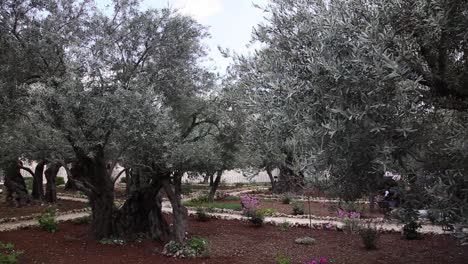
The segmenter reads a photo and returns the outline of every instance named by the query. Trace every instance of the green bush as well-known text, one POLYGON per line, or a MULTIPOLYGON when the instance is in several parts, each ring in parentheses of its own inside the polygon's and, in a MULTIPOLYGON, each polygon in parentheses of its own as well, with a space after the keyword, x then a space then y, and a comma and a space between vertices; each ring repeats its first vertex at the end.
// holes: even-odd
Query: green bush
POLYGON ((187 246, 188 246, 193 250, 196 252, 196 256, 207 257, 209 256, 209 244, 208 240, 200 237, 191 237, 187 242, 187 246))
POLYGON ((120 182, 121 183, 125 183, 126 185, 127 181, 127 177, 121 177, 120 182))
POLYGON ((250 213, 249 220, 253 225, 257 227, 261 227, 263 225, 264 221, 264 215, 259 211, 255 211, 250 213))
POLYGON ((409 240, 413 240, 421 238, 420 237, 420 233, 419 235, 418 229, 422 227, 421 224, 415 221, 410 221, 410 222, 404 225, 403 228, 403 235, 405 239, 409 240))
POLYGON ((277 253, 275 260, 276 260, 276 264, 290 264, 291 262, 289 258, 287 257, 282 253, 277 253))
POLYGON ((90 224, 91 222, 91 216, 89 215, 90 216, 85 216, 77 218, 72 220, 72 223, 76 225, 81 225, 90 224))
POLYGON ((276 209, 270 208, 267 208, 263 209, 257 210, 261 213, 266 216, 272 216, 276 214, 277 212, 278 214, 278 210, 276 209))
POLYGON ((55 213, 51 211, 45 211, 45 212, 41 214, 38 218, 38 222, 41 229, 45 231, 54 233, 54 232, 58 231, 58 223, 56 219, 55 213))
POLYGON ((204 222, 209 221, 210 217, 209 216, 205 211, 203 208, 199 207, 198 207, 196 211, 196 219, 199 221, 204 222))
POLYGON ((290 198, 287 194, 286 196, 283 196, 281 200, 283 204, 290 204, 292 200, 291 197, 290 198))
POLYGON ((174 241, 171 241, 164 246, 163 253, 164 255, 182 258, 208 257, 209 257, 209 245, 208 240, 198 237, 191 237, 184 245, 174 241))
POLYGON ((285 221, 281 223, 280 226, 281 231, 285 231, 285 232, 289 230, 290 224, 288 221, 285 221))
POLYGON ((294 203, 293 206, 293 215, 303 215, 304 213, 304 208, 302 204, 298 203, 294 203))
POLYGON ((65 182, 64 177, 56 177, 56 186, 66 185, 65 184, 65 182))
POLYGON ((18 251, 14 250, 14 245, 10 243, 5 244, 0 242, 0 264, 12 264, 17 263, 18 258, 23 254, 23 251, 18 251))
POLYGON ((359 232, 363 243, 366 249, 369 250, 375 249, 377 248, 377 244, 379 237, 378 229, 368 226, 367 227, 360 230, 360 232, 359 232))

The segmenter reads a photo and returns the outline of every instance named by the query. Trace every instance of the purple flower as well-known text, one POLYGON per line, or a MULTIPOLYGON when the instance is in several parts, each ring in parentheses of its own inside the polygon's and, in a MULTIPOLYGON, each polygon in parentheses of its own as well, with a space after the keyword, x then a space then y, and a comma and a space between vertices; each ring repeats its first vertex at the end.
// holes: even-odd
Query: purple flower
POLYGON ((320 258, 319 261, 319 263, 326 263, 327 261, 327 259, 325 258, 320 258))
POLYGON ((310 260, 312 261, 305 263, 308 264, 317 264, 315 260, 310 260))

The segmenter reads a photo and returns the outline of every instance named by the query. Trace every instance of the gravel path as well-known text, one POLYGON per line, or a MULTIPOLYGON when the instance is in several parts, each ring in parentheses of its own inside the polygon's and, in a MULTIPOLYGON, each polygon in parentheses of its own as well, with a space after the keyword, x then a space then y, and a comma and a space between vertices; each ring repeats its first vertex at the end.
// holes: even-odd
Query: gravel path
MULTIPOLYGON (((321 220, 302 218, 278 217, 265 217, 265 222, 270 224, 279 225, 285 222, 288 222, 292 225, 309 225, 310 221, 313 224, 325 224, 329 223, 341 227, 345 224, 339 221, 321 220)), ((0 232, 5 231, 12 230, 24 227, 34 226, 38 226, 37 220, 28 220, 12 223, 8 223, 0 224, 0 232)), ((247 217, 238 214, 220 213, 208 213, 209 215, 226 220, 247 220, 247 217)), ((440 226, 428 225, 423 225, 419 232, 424 233, 447 234, 440 226)), ((89 215, 89 212, 85 212, 81 213, 74 213, 57 216, 58 221, 67 221, 89 215)), ((383 223, 376 226, 386 231, 401 231, 402 225, 391 223, 383 223)), ((85 202, 89 201, 85 198, 80 198, 60 195, 59 199, 85 202)), ((162 206, 162 211, 166 213, 172 213, 172 209, 168 201, 163 201, 162 206)), ((243 193, 252 191, 252 189, 232 192, 228 194, 237 196, 243 193)), ((195 215, 195 210, 189 210, 189 215, 195 215)))

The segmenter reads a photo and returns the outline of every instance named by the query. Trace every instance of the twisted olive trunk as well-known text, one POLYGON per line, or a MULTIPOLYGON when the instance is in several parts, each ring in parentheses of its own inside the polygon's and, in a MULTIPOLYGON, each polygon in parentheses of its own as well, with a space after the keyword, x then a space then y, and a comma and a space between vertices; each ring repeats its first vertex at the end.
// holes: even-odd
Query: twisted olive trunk
POLYGON ((29 203, 31 199, 28 193, 24 179, 20 172, 20 169, 22 165, 20 161, 14 160, 7 164, 7 165, 4 169, 5 178, 4 179, 4 185, 6 189, 6 200, 10 203, 18 206, 22 206, 29 203))
POLYGON ((57 175, 59 170, 61 166, 59 163, 51 163, 45 171, 45 175, 47 182, 46 184, 45 201, 49 203, 56 203, 57 201, 56 180, 57 175))
POLYGON ((43 160, 38 163, 35 169, 34 173, 32 193, 32 198, 36 200, 40 200, 44 199, 44 195, 43 182, 44 168, 46 163, 47 162, 43 160))

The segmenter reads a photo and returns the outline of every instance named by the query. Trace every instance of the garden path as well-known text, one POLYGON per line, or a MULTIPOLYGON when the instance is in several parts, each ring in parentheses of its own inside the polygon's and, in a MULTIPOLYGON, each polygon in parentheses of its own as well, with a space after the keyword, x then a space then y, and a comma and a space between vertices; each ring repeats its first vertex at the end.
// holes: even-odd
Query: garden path
MULTIPOLYGON (((311 222, 313 225, 330 224, 338 226, 336 227, 341 227, 345 224, 341 221, 331 220, 323 220, 303 218, 283 217, 265 217, 265 222, 274 225, 280 225, 285 222, 289 222, 291 226, 297 225, 302 226, 308 226, 311 222)), ((38 225, 37 220, 33 219, 34 220, 28 220, 10 223, 6 223, 0 224, 0 232, 5 231, 12 230, 24 227, 36 226, 38 225)), ((227 213, 219 213, 215 212, 213 213, 208 213, 213 217, 228 220, 246 220, 248 218, 239 214, 227 213)), ((422 233, 448 234, 439 226, 425 224, 419 231, 422 233)), ((377 225, 377 227, 385 231, 400 231, 403 225, 394 223, 385 222, 377 225)), ((72 213, 58 216, 57 221, 67 221, 89 215, 89 212, 83 212, 79 213, 72 213)), ((58 197, 60 199, 85 202, 89 201, 85 198, 74 197, 62 195, 58 197)), ((168 201, 163 201, 162 205, 163 207, 163 212, 167 213, 171 213, 172 209, 168 201)), ((227 192, 231 195, 238 195, 249 192, 255 189, 244 189, 246 190, 227 192)), ((193 210, 188 210, 189 215, 195 215, 197 211, 193 210)))

